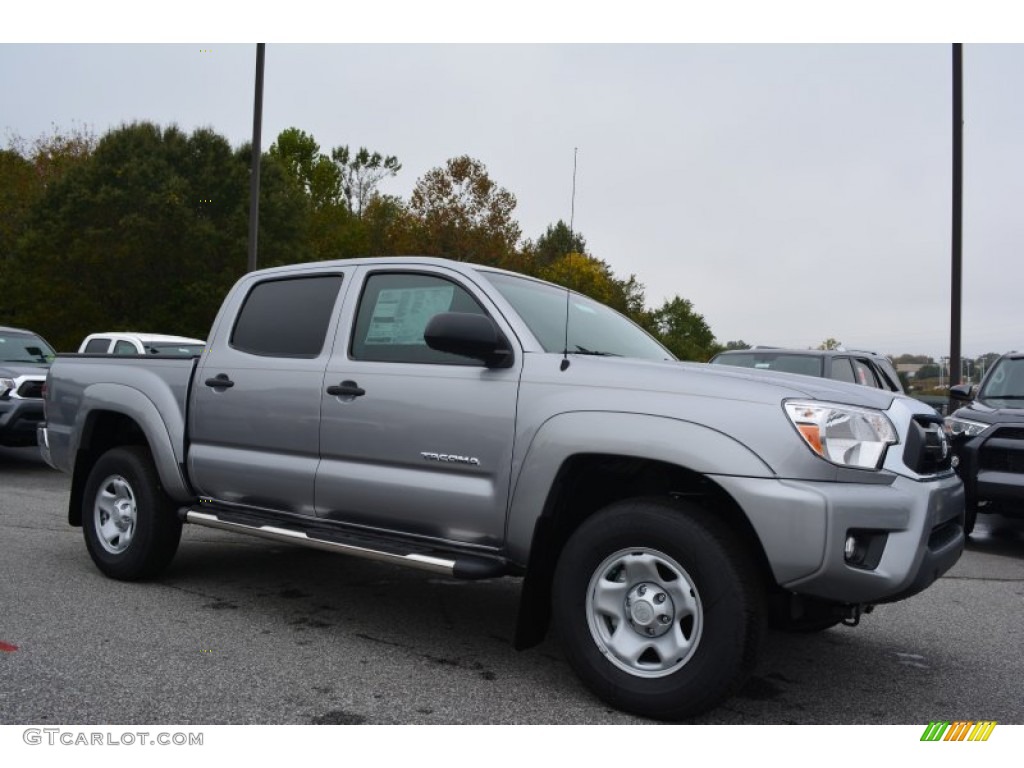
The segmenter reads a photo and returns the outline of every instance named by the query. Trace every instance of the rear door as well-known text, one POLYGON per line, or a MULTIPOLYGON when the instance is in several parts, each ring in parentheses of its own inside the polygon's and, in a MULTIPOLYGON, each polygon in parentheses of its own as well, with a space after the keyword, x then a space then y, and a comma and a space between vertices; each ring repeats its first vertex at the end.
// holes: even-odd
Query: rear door
POLYGON ((353 282, 322 392, 321 463, 316 482, 317 515, 352 524, 495 548, 503 541, 522 354, 512 330, 471 278, 443 267, 362 267, 353 282), (513 346, 515 358, 512 368, 490 369, 479 362, 431 350, 422 339, 425 326, 434 314, 450 311, 486 314, 494 320, 513 346))
POLYGON ((319 454, 319 425, 323 379, 346 280, 352 268, 333 268, 296 274, 258 277, 232 295, 232 304, 223 314, 233 322, 221 322, 197 373, 190 416, 189 472, 199 495, 224 503, 309 515, 314 514, 314 483, 319 454))

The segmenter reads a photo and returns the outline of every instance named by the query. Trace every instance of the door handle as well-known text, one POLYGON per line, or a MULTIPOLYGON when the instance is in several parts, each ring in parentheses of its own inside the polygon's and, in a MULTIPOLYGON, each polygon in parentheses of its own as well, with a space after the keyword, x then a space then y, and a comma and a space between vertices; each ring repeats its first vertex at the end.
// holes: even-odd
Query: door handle
POLYGON ((328 386, 326 390, 327 394, 334 396, 344 396, 357 397, 365 394, 365 390, 359 387, 355 381, 349 380, 345 380, 339 385, 328 386))
POLYGON ((221 373, 214 377, 205 380, 205 385, 216 389, 221 388, 229 388, 234 386, 234 382, 229 378, 227 374, 221 373))

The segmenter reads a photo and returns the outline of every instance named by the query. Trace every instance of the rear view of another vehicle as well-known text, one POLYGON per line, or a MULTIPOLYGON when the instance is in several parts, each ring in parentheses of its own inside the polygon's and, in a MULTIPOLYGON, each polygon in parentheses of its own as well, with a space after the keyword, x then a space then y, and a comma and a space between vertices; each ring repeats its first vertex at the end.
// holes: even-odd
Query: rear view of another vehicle
POLYGON ((771 347, 755 347, 750 349, 723 351, 709 360, 710 364, 729 365, 760 370, 799 374, 847 382, 889 391, 902 393, 903 389, 896 371, 891 362, 880 353, 839 348, 834 350, 790 349, 771 347))
POLYGON ((969 384, 951 387, 950 393, 953 398, 967 403, 946 419, 952 436, 958 474, 964 482, 966 502, 965 532, 971 533, 978 513, 996 513, 1009 517, 1024 517, 1024 353, 1007 353, 990 368, 975 394, 969 384))
POLYGON ((205 340, 172 335, 128 332, 91 333, 83 341, 77 351, 81 354, 99 354, 119 356, 152 355, 191 357, 201 355, 206 345, 205 340))
POLYGON ((41 337, 27 330, 0 327, 0 445, 11 447, 20 447, 36 445, 36 426, 44 420, 43 401, 43 387, 49 366, 55 355, 54 350, 41 337))

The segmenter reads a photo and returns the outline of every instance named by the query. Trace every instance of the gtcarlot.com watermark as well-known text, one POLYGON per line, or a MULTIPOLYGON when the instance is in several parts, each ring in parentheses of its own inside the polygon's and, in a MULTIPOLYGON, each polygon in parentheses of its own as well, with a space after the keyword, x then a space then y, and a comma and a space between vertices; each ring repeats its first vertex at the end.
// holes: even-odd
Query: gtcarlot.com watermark
POLYGON ((102 746, 202 746, 204 733, 164 732, 122 732, 118 733, 93 731, 79 731, 52 727, 50 728, 27 728, 22 735, 23 740, 27 745, 102 746))

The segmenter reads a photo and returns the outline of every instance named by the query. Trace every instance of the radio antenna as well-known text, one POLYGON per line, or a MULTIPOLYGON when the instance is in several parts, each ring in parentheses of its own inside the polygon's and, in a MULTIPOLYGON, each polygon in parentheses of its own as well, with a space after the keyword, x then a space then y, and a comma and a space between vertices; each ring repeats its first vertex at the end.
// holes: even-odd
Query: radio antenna
MULTIPOLYGON (((574 158, 572 182, 571 210, 570 221, 570 237, 568 259, 569 274, 567 282, 572 284, 572 278, 573 274, 572 269, 572 256, 574 248, 574 215, 576 184, 577 158, 578 148, 574 146, 574 158)), ((563 351, 563 360, 560 366, 560 370, 563 371, 569 367, 568 352, 568 340, 570 305, 570 286, 566 285, 566 307, 565 340, 563 351)))

